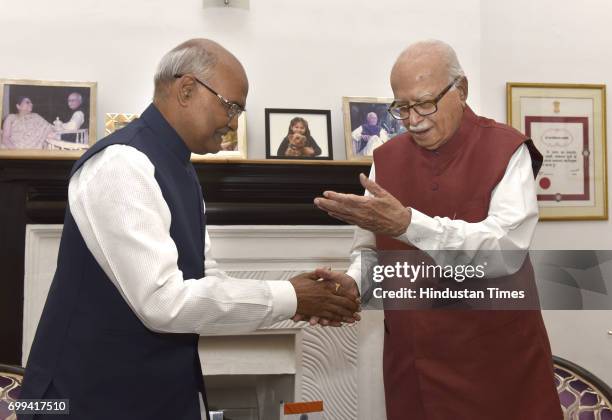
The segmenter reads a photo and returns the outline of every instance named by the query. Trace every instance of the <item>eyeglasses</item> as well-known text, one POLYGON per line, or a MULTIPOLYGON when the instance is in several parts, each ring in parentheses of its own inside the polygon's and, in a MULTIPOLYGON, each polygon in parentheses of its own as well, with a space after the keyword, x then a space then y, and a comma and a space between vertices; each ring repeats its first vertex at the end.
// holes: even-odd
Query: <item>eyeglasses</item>
POLYGON ((463 76, 460 76, 455 79, 438 94, 434 99, 416 103, 412 105, 398 103, 398 101, 393 101, 391 105, 389 106, 388 111, 394 119, 401 120, 409 119, 411 108, 420 116, 427 116, 437 112, 438 109, 437 104, 443 97, 463 76))
MULTIPOLYGON (((238 117, 246 110, 242 106, 234 102, 228 100, 224 97, 218 93, 205 83, 200 80, 196 77, 191 75, 193 79, 208 90, 217 97, 226 108, 227 110, 228 120, 231 121, 234 117, 238 117)), ((185 75, 182 74, 178 74, 173 77, 179 79, 185 75)))

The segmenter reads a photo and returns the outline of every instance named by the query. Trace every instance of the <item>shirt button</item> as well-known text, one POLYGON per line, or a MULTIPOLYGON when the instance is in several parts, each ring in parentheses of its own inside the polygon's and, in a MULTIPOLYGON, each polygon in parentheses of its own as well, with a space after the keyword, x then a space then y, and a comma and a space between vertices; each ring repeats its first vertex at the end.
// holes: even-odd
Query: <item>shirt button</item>
POLYGON ((439 187, 438 183, 436 182, 435 182, 431 184, 431 188, 433 191, 437 191, 439 187))

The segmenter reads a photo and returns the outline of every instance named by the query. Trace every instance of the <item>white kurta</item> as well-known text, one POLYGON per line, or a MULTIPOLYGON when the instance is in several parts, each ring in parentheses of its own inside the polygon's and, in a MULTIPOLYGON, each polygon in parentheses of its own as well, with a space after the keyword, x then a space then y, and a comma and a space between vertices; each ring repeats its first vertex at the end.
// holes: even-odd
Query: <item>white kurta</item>
POLYGON ((171 213, 154 176, 154 167, 145 154, 128 145, 112 145, 90 158, 73 176, 69 184, 69 203, 71 212, 87 246, 98 263, 135 313, 148 328, 160 332, 209 334, 248 332, 291 317, 296 313, 297 301, 293 286, 287 281, 266 281, 232 278, 220 269, 213 257, 210 236, 205 231, 205 277, 200 279, 185 279, 177 264, 178 254, 176 246, 170 235, 171 213))
POLYGON ((381 128, 378 136, 370 136, 366 146, 358 153, 357 150, 357 146, 361 139, 363 128, 361 125, 352 132, 353 145, 353 149, 354 153, 358 156, 372 156, 374 149, 389 141, 388 134, 385 129, 381 128))

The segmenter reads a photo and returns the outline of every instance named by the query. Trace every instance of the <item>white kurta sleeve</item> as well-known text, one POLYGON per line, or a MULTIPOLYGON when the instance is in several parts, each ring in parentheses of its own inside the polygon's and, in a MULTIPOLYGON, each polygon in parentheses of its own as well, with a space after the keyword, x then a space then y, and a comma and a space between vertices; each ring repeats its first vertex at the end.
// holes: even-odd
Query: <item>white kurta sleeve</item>
POLYGON ((209 234, 205 232, 205 277, 200 279, 185 279, 177 264, 178 252, 170 233, 171 214, 154 176, 154 167, 144 154, 129 146, 112 145, 90 158, 72 177, 69 186, 69 203, 71 212, 89 250, 134 312, 149 329, 162 332, 210 334, 248 332, 291 317, 296 313, 297 302, 294 288, 288 281, 266 281, 232 278, 220 269, 212 256, 209 234))
MULTIPOLYGON (((371 232, 362 228, 355 226, 354 238, 350 254, 350 264, 346 274, 354 279, 361 293, 363 286, 364 286, 362 276, 362 262, 365 266, 369 263, 362 260, 362 256, 367 256, 376 251, 376 242, 375 235, 371 232)), ((375 168, 373 163, 369 175, 370 179, 375 180, 375 168)), ((364 195, 370 195, 370 193, 366 190, 364 195)))
POLYGON ((362 131, 362 127, 361 125, 356 128, 356 129, 352 131, 351 136, 353 140, 357 142, 361 140, 362 131))
POLYGON ((81 110, 74 112, 70 120, 62 125, 63 129, 68 130, 78 130, 83 124, 85 120, 84 114, 81 110))

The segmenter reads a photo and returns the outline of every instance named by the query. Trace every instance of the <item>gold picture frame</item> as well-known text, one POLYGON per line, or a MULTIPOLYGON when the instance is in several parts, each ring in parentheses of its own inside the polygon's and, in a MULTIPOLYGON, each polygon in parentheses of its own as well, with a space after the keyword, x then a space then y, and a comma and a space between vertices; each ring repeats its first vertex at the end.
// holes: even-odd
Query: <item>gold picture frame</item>
POLYGON ((389 105, 393 102, 393 98, 375 97, 343 97, 343 109, 344 129, 346 149, 346 156, 348 161, 360 161, 371 162, 373 150, 393 137, 406 131, 401 121, 395 120, 387 111, 389 105), (363 126, 367 124, 367 116, 372 113, 376 114, 377 118, 377 124, 380 129, 377 135, 368 136, 359 134, 363 131, 363 126))
POLYGON ((532 139, 535 145, 544 157, 544 163, 536 179, 541 220, 608 220, 606 133, 606 86, 601 84, 568 84, 522 83, 508 82, 506 86, 507 95, 507 123, 532 139))
POLYGON ((197 162, 211 160, 243 160, 247 159, 247 146, 246 123, 246 112, 242 112, 238 118, 238 126, 236 131, 231 131, 223 136, 222 148, 227 147, 231 149, 224 149, 214 154, 211 153, 203 155, 192 153, 191 158, 191 162, 197 162), (223 146, 227 144, 229 146, 223 146))
POLYGON ((67 81, 51 81, 20 79, 0 79, 0 158, 29 159, 56 159, 77 158, 97 140, 96 131, 97 125, 96 114, 97 82, 67 81))
POLYGON ((128 124, 135 119, 139 118, 139 114, 110 113, 105 113, 105 135, 107 136, 111 134, 117 130, 122 128, 128 124))
MULTIPOLYGON (((238 129, 235 131, 231 131, 224 135, 222 145, 226 144, 229 146, 221 146, 231 148, 235 150, 222 150, 214 154, 199 155, 192 152, 191 159, 192 162, 196 162, 210 160, 245 160, 247 157, 246 118, 246 114, 244 111, 238 119, 238 129)), ((105 134, 108 135, 123 127, 140 116, 139 114, 109 113, 105 115, 105 134)))

